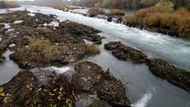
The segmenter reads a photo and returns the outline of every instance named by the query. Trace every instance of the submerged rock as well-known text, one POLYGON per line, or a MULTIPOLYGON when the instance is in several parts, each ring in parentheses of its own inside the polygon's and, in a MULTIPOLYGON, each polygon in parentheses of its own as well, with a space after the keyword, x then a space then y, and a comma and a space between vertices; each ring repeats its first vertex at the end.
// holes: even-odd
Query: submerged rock
POLYGON ((161 59, 148 59, 148 57, 144 54, 138 50, 130 47, 125 46, 125 45, 120 42, 110 42, 107 44, 105 44, 105 49, 110 50, 111 50, 113 55, 117 58, 121 60, 125 60, 130 59, 136 62, 141 63, 146 63, 146 64, 149 68, 152 73, 157 76, 163 79, 165 79, 169 82, 187 91, 188 92, 190 92, 190 72, 176 67, 177 66, 172 65, 165 61, 161 59))
POLYGON ((129 60, 129 59, 136 63, 142 63, 146 62, 147 56, 143 53, 136 49, 134 49, 125 45, 120 42, 110 42, 107 44, 105 44, 105 49, 110 50, 111 50, 113 55, 119 59, 122 60, 129 60))
MULTIPOLYGON (((97 94, 98 98, 100 98, 101 100, 108 101, 106 102, 113 106, 123 106, 128 107, 130 104, 125 94, 125 89, 122 83, 118 80, 109 74, 109 71, 105 72, 97 65, 93 63, 89 62, 84 62, 77 64, 75 68, 76 72, 73 75, 71 81, 72 90, 73 88, 78 94, 82 93, 97 94)), ((108 106, 105 107, 109 107, 106 103, 103 103, 108 106)))
POLYGON ((179 87, 180 87, 188 92, 190 92, 190 72, 180 69, 175 66, 168 64, 167 62, 160 59, 151 59, 146 62, 146 63, 149 67, 150 71, 155 75, 163 79, 165 79, 169 82, 179 87))

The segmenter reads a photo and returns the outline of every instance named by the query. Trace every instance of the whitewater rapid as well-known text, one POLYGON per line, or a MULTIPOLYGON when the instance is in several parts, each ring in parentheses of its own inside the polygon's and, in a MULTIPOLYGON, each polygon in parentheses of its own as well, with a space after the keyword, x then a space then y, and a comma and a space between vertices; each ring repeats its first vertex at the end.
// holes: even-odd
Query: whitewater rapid
POLYGON ((37 13, 52 14, 57 15, 59 20, 61 21, 68 20, 72 20, 70 21, 81 23, 85 25, 90 26, 102 31, 103 32, 110 35, 121 38, 126 41, 133 44, 137 47, 141 49, 150 53, 152 53, 174 64, 179 65, 179 66, 188 69, 186 70, 190 69, 190 41, 177 38, 168 36, 169 35, 164 35, 159 33, 155 33, 144 30, 142 30, 135 28, 131 28, 122 24, 118 24, 113 22, 108 22, 105 20, 96 18, 92 18, 81 15, 68 12, 64 12, 60 10, 55 9, 48 7, 47 7, 27 6, 29 5, 14 9, 12 9, 13 11, 18 10, 22 10, 26 9, 31 12, 34 13, 39 12, 37 13))

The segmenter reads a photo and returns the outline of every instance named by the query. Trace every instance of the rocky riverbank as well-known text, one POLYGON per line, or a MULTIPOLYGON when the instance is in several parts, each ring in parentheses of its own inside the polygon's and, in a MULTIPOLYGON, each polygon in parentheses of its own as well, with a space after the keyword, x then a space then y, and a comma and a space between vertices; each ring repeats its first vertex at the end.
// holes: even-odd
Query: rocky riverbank
POLYGON ((188 92, 190 92, 190 72, 185 70, 183 70, 175 66, 168 63, 169 62, 164 61, 161 59, 152 59, 148 58, 145 54, 138 50, 127 46, 123 44, 120 42, 110 42, 106 44, 105 45, 105 49, 110 50, 114 56, 120 60, 131 60, 132 62, 139 63, 145 63, 149 68, 152 73, 157 76, 168 81, 169 82, 183 89, 188 92))
MULTIPOLYGON (((46 66, 51 65, 58 62, 62 64, 74 63, 75 62, 85 57, 86 53, 85 53, 88 46, 88 45, 85 44, 84 39, 94 42, 94 44, 101 44, 101 39, 104 39, 98 35, 96 34, 100 32, 90 27, 80 24, 68 21, 62 22, 60 23, 57 19, 56 21, 56 16, 52 15, 46 15, 40 14, 38 13, 33 16, 32 16, 26 11, 23 12, 16 12, 8 14, 1 15, 2 17, 0 20, 1 23, 8 23, 11 27, 8 29, 6 29, 6 33, 2 33, 2 40, 0 44, 0 49, 2 54, 7 48, 10 48, 10 45, 14 45, 11 49, 15 51, 11 56, 10 58, 16 62, 23 68, 33 68, 39 66, 46 66), (44 62, 42 60, 46 56, 40 57, 38 55, 33 58, 31 57, 32 51, 43 51, 41 50, 36 50, 41 46, 45 52, 46 51, 55 51, 54 49, 50 50, 48 50, 48 48, 53 47, 58 51, 60 51, 56 53, 59 54, 56 58, 52 58, 44 62), (34 39, 38 42, 32 41, 35 43, 30 43, 33 42, 29 39, 34 39), (35 59, 42 61, 37 63, 35 59), (55 23, 58 25, 51 25, 51 23, 55 23), (46 49, 45 49, 42 45, 46 45, 46 49), (33 44, 36 46, 31 46, 33 44), (44 41, 48 41, 49 42, 44 42, 44 41)), ((34 54, 38 54, 34 52, 33 52, 34 54)), ((45 54, 47 53, 42 53, 45 54)))
POLYGON ((86 94, 89 96, 95 96, 92 103, 85 107, 91 107, 100 103, 104 103, 103 107, 120 106, 125 107, 129 107, 130 104, 128 99, 125 95, 125 89, 122 83, 118 80, 109 74, 109 71, 106 72, 102 70, 100 66, 90 62, 82 62, 75 66, 75 70, 74 74, 70 77, 64 74, 58 74, 53 71, 44 70, 40 69, 34 69, 27 71, 22 71, 17 75, 9 82, 5 84, 0 87, 0 106, 8 107, 9 106, 48 106, 52 107, 56 106, 57 107, 64 106, 68 107, 75 106, 75 102, 80 100, 79 96, 82 94, 86 94))
POLYGON ((98 35, 99 31, 87 26, 69 21, 59 22, 54 15, 46 15, 38 13, 30 13, 26 11, 18 11, 11 13, 5 14, 1 14, 0 22, 1 24, 0 29, 4 29, 0 33, 1 37, 0 46, 0 59, 3 64, 4 58, 2 55, 5 51, 9 49, 13 51, 14 53, 10 55, 10 59, 14 60, 23 70, 18 73, 12 80, 7 83, 0 86, 0 106, 6 107, 13 106, 44 106, 57 107, 64 106, 68 107, 77 106, 77 102, 81 100, 80 96, 84 94, 89 97, 94 96, 92 97, 93 101, 89 104, 83 107, 92 107, 100 104, 104 107, 119 106, 125 107, 129 107, 130 103, 127 97, 126 98, 125 88, 123 84, 109 73, 109 71, 103 71, 101 67, 91 62, 80 62, 78 65, 77 63, 87 56, 97 54, 101 52, 96 45, 101 44, 103 37, 98 35), (43 69, 43 67, 55 66, 58 67, 68 65, 66 64, 71 64, 76 67, 73 72, 68 72, 61 74, 53 70, 43 69), (89 45, 85 43, 85 40, 91 41, 95 45, 89 45), (67 75, 66 73, 71 73, 71 75, 67 75))

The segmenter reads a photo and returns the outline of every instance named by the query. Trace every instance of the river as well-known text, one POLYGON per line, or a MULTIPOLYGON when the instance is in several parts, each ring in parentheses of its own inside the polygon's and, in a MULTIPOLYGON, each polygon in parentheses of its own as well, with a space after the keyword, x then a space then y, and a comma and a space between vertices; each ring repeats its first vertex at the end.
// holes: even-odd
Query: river
MULTIPOLYGON (((127 26, 121 24, 117 24, 113 22, 108 22, 105 20, 96 18, 92 18, 68 12, 66 12, 48 7, 43 7, 31 6, 24 6, 14 9, 10 9, 13 11, 18 10, 22 10, 27 9, 28 11, 36 13, 37 12, 47 14, 52 14, 57 15, 60 21, 69 20, 87 25, 87 26, 91 26, 101 31, 102 31, 101 35, 107 38, 103 40, 103 44, 99 46, 101 50, 100 54, 96 56, 87 58, 86 60, 92 61, 96 63, 101 66, 105 70, 109 68, 113 75, 117 78, 122 80, 126 87, 126 93, 133 105, 133 107, 190 107, 190 95, 186 92, 179 88, 174 86, 166 81, 158 78, 151 74, 148 68, 145 64, 134 64, 131 62, 125 61, 120 61, 111 55, 110 52, 104 50, 103 45, 108 42, 113 40, 116 41, 121 41, 124 43, 133 47, 136 47, 145 53, 152 57, 158 57, 166 60, 171 63, 188 70, 190 69, 190 41, 164 35, 159 33, 155 33, 144 30, 140 30, 136 28, 131 28, 127 26)), ((4 12, 6 10, 2 10, 0 13, 4 12)), ((1 71, 1 65, 0 67, 0 73, 1 71)))

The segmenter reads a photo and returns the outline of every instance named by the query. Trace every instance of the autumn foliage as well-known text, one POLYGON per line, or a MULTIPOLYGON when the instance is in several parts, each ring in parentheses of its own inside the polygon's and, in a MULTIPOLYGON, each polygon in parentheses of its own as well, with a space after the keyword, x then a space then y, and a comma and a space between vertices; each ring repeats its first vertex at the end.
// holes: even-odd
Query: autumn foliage
POLYGON ((126 13, 122 10, 118 9, 111 9, 111 12, 110 10, 109 16, 124 16, 125 14, 126 13))
POLYGON ((161 9, 159 8, 158 7, 160 7, 160 3, 158 6, 157 8, 156 6, 144 9, 138 10, 140 11, 135 12, 135 14, 128 16, 125 17, 125 23, 130 26, 136 26, 134 27, 140 26, 148 30, 153 31, 159 32, 167 34, 174 36, 177 36, 185 38, 189 38, 190 36, 190 11, 185 8, 180 8, 175 11, 172 8, 172 4, 168 4, 171 6, 165 6, 166 8, 161 7, 161 9))
POLYGON ((94 17, 98 15, 98 14, 102 14, 103 12, 100 8, 96 7, 93 7, 89 9, 88 12, 90 17, 94 17))

